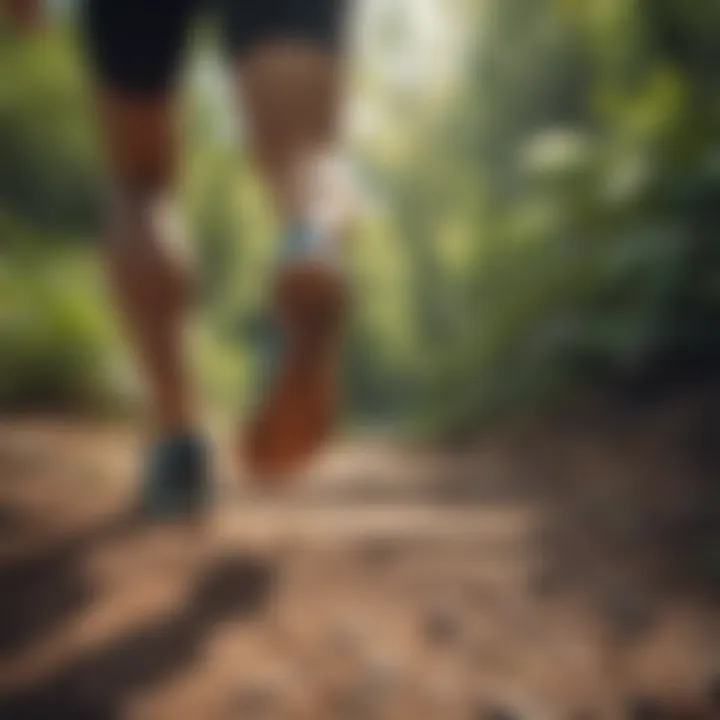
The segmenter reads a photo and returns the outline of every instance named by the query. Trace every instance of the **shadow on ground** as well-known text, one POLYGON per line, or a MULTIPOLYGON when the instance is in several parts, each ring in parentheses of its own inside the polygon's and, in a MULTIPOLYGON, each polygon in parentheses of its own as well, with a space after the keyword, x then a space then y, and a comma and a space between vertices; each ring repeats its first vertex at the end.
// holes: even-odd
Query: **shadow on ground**
MULTIPOLYGON (((205 633, 213 629, 218 622, 250 618, 262 612, 272 595, 274 571, 268 564, 252 558, 226 557, 215 559, 200 577, 189 601, 172 615, 158 621, 152 621, 82 655, 46 678, 25 690, 0 696, 0 718, 16 720, 48 720, 52 718, 66 718, 74 720, 113 720, 121 711, 123 702, 133 693, 158 684, 196 663, 205 633)), ((35 575, 36 589, 44 596, 65 592, 77 579, 69 568, 69 556, 63 556, 66 564, 63 569, 35 575)), ((66 612, 85 600, 82 596, 88 589, 80 587, 65 597, 63 607, 66 612)), ((25 628, 37 633, 42 630, 29 618, 24 618, 25 628)))
MULTIPOLYGON (((90 606, 93 599, 93 589, 86 578, 82 564, 89 552, 139 529, 142 525, 131 512, 99 523, 76 534, 63 538, 31 554, 11 555, 0 562, 0 618, 0 661, 17 653, 79 611, 90 606)), ((27 529, 20 513, 15 513, 14 527, 27 529)))

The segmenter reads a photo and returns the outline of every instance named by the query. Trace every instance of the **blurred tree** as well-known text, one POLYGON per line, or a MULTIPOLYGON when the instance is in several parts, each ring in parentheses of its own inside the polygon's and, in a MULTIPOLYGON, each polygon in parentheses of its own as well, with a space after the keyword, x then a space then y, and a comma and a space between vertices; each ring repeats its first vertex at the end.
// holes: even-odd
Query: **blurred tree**
POLYGON ((42 30, 37 36, 25 37, 0 19, 0 65, 3 69, 3 81, 0 85, 0 213, 36 231, 35 235, 71 238, 90 231, 100 200, 98 165, 91 122, 92 116, 84 89, 81 69, 70 30, 64 27, 42 30))
MULTIPOLYGON (((426 152, 398 182, 406 196, 417 200, 399 205, 399 234, 409 236, 408 253, 416 256, 427 243, 416 243, 425 229, 437 247, 448 241, 448 222, 438 218, 438 196, 440 212, 460 213, 466 232, 469 278, 462 295, 464 320, 440 321, 445 334, 424 346, 437 360, 426 412, 437 424, 470 425, 489 410, 550 398, 580 383, 610 383, 623 388, 659 389, 716 366, 720 357, 718 233, 718 137, 717 37, 720 24, 716 5, 615 0, 599 3, 579 3, 566 0, 493 0, 467 9, 478 26, 475 48, 446 125, 425 136, 422 146, 435 152, 429 163, 426 152), (422 190, 428 174, 443 178, 445 194, 422 190), (448 191, 468 200, 466 207, 447 201, 448 191)), ((468 277, 463 271, 442 277, 432 260, 415 273, 426 295, 414 306, 436 312, 451 285, 468 277)))

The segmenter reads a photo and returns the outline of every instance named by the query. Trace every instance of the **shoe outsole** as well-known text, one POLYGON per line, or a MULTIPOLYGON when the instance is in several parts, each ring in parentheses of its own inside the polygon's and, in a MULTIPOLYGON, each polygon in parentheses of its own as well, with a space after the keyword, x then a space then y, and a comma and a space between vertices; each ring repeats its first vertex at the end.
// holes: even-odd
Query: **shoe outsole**
POLYGON ((278 278, 275 289, 273 306, 284 337, 284 347, 279 368, 267 396, 253 417, 241 441, 241 453, 247 469, 258 479, 278 482, 304 468, 331 434, 336 421, 339 402, 337 371, 341 332, 347 309, 347 297, 344 282, 330 269, 321 265, 305 264, 284 270, 278 278))

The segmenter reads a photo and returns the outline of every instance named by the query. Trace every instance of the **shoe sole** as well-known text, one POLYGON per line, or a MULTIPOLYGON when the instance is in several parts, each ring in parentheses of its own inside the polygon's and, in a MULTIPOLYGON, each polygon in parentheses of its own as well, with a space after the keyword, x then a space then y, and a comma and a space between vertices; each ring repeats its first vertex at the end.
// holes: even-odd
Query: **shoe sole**
POLYGON ((332 432, 337 416, 339 401, 337 374, 340 338, 347 307, 346 291, 342 282, 328 267, 306 264, 287 269, 278 278, 275 289, 273 306, 284 337, 284 346, 279 369, 267 396, 251 421, 244 438, 242 452, 246 465, 255 477, 264 481, 272 480, 276 482, 302 469, 312 458, 332 432))

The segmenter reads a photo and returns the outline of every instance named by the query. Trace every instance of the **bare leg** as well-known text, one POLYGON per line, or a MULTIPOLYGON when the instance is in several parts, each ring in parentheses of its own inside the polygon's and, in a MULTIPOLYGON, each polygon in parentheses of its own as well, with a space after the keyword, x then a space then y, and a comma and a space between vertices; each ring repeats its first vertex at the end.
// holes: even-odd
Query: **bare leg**
POLYGON ((121 314, 126 324, 147 382, 158 432, 162 435, 177 434, 194 428, 195 419, 183 357, 183 318, 189 290, 188 278, 172 246, 182 240, 170 198, 175 167, 175 133, 172 102, 167 99, 147 100, 106 93, 100 99, 100 115, 105 132, 114 185, 105 249, 108 272, 121 314))
POLYGON ((303 186, 303 176, 311 172, 314 166, 336 150, 339 120, 341 67, 337 56, 314 45, 297 42, 278 42, 261 45, 242 63, 238 77, 250 123, 251 147, 254 160, 268 183, 278 212, 285 223, 301 220, 309 200, 303 186))

